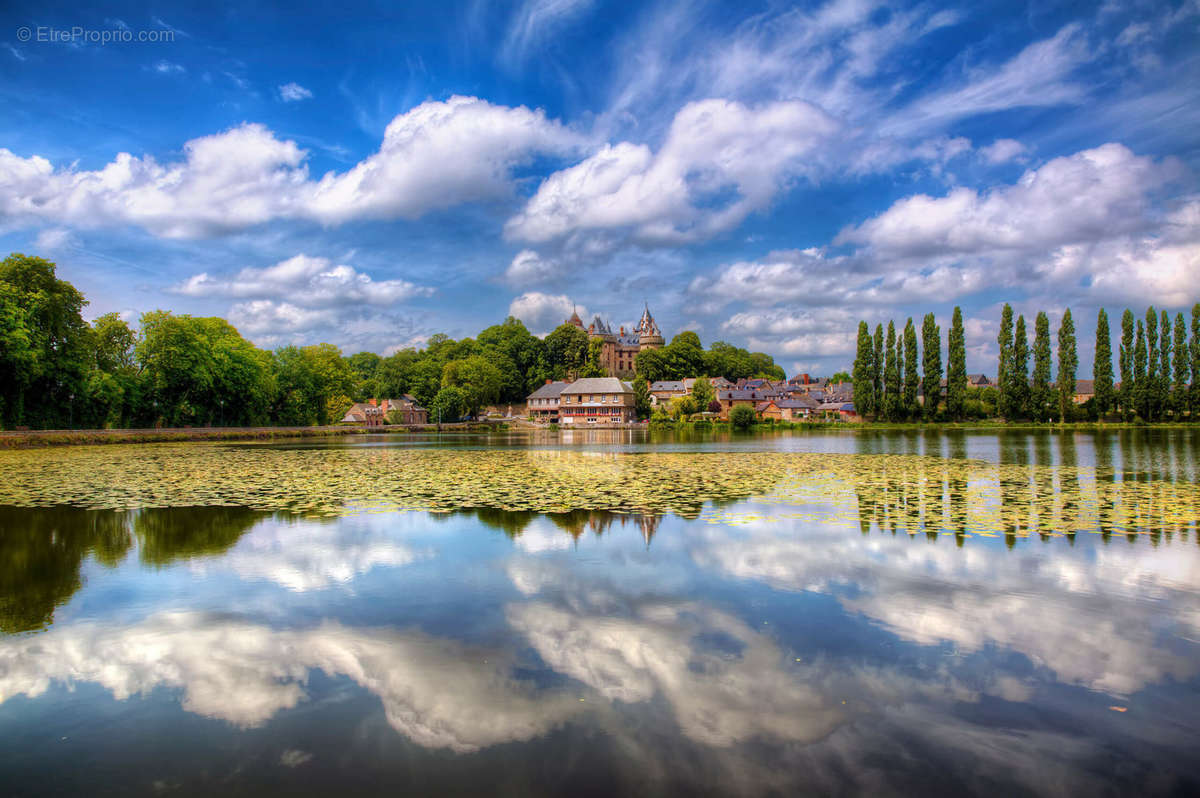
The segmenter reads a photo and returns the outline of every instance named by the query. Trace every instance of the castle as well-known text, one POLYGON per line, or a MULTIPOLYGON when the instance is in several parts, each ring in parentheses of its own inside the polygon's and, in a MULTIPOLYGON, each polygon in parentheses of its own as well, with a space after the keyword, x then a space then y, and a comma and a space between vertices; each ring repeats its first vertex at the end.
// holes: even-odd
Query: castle
POLYGON ((647 304, 640 320, 634 330, 627 333, 623 326, 615 334, 610 326, 598 314, 587 328, 575 311, 566 322, 587 332, 589 340, 601 340, 601 364, 610 376, 625 378, 634 376, 636 356, 644 350, 664 347, 664 339, 648 308, 647 304))

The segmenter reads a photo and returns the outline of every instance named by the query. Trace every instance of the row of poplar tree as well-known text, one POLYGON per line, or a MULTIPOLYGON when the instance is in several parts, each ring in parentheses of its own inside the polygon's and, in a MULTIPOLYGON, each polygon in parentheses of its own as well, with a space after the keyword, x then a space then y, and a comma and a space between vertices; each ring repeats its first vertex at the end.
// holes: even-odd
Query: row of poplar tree
MULTIPOLYGON (((941 333, 932 312, 924 317, 921 331, 923 355, 918 372, 918 347, 916 330, 910 316, 899 338, 893 321, 888 321, 886 339, 882 325, 877 325, 873 337, 866 322, 859 321, 856 357, 852 373, 855 407, 860 416, 887 421, 898 421, 923 418, 930 420, 936 419, 940 403, 933 401, 919 402, 922 384, 940 387, 943 375, 941 355, 941 333)), ((965 360, 965 340, 961 309, 955 306, 950 333, 947 368, 946 415, 957 420, 963 416, 968 387, 965 360)))
MULTIPOLYGON (((1099 419, 1116 413, 1125 420, 1141 419, 1148 421, 1195 419, 1200 409, 1200 309, 1200 302, 1191 309, 1190 342, 1183 312, 1172 321, 1168 313, 1149 307, 1142 322, 1127 308, 1122 315, 1118 362, 1121 380, 1114 384, 1110 325, 1105 309, 1099 309, 1096 328, 1092 410, 1099 419)), ((898 336, 893 322, 877 326, 872 336, 866 321, 860 321, 853 375, 855 405, 861 416, 884 421, 963 419, 969 393, 965 361, 965 340, 961 310, 955 306, 950 331, 944 403, 919 400, 923 386, 942 386, 941 332, 932 312, 923 317, 920 352, 912 317, 898 336)), ((996 414, 1007 419, 1068 420, 1074 417, 1078 360, 1075 325, 1069 308, 1064 311, 1057 333, 1057 381, 1052 381, 1051 332, 1046 312, 1036 314, 1031 349, 1024 315, 1014 320, 1012 306, 1005 304, 1000 317, 996 414)))

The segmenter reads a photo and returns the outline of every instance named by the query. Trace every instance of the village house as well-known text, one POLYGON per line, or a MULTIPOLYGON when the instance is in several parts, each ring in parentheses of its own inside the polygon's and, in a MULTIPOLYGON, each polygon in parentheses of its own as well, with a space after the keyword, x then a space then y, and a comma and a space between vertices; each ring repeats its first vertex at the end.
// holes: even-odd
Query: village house
POLYGON ((423 425, 428 423, 428 411, 419 405, 413 396, 405 394, 402 399, 372 399, 366 402, 355 403, 341 420, 341 423, 360 424, 370 427, 382 426, 386 423, 393 423, 406 426, 423 425))
POLYGON ((548 380, 527 398, 527 413, 529 418, 534 421, 556 423, 559 419, 560 394, 569 384, 568 382, 548 380))
POLYGON ((665 405, 669 404, 672 398, 689 395, 691 386, 685 384, 691 381, 694 385, 694 380, 672 380, 670 381, 657 381, 649 385, 650 402, 652 406, 665 405))
POLYGON ((1073 400, 1075 404, 1082 404, 1094 398, 1095 396, 1095 381, 1092 379, 1077 379, 1073 400))
POLYGON ((819 404, 810 397, 803 394, 795 399, 772 399, 759 404, 756 409, 763 420, 769 420, 790 422, 807 418, 817 410, 819 404))
POLYGON ((636 421, 636 400, 632 385, 614 377, 580 379, 569 385, 560 392, 559 403, 559 423, 565 425, 628 423, 636 421))
POLYGON ((860 420, 853 403, 838 401, 823 403, 819 405, 816 412, 823 415, 832 416, 844 421, 856 421, 860 420))
POLYGON ((731 410, 737 406, 748 406, 757 411, 758 405, 764 401, 774 399, 774 395, 755 390, 741 389, 729 389, 716 391, 716 399, 721 407, 719 414, 720 420, 728 420, 731 410))

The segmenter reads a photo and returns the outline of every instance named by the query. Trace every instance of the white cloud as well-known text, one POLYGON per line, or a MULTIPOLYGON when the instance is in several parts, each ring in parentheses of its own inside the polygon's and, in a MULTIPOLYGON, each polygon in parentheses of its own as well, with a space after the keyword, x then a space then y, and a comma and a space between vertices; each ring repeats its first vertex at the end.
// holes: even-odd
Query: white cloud
POLYGON ((40 696, 56 681, 67 685, 83 682, 98 684, 120 701, 162 688, 180 690, 184 710, 244 727, 260 726, 279 712, 296 706, 307 697, 305 688, 310 670, 347 678, 379 697, 391 727, 420 746, 467 752, 502 743, 527 740, 545 733, 582 709, 576 698, 553 690, 538 690, 509 676, 514 661, 507 652, 474 650, 464 645, 414 632, 348 628, 332 621, 308 630, 276 630, 256 623, 193 612, 165 612, 124 628, 87 623, 53 628, 41 635, 0 640, 0 704, 17 695, 40 696))
MULTIPOLYGON (((287 334, 308 332, 317 328, 334 325, 338 320, 337 314, 330 310, 318 310, 300 307, 287 302, 277 302, 270 300, 254 300, 233 305, 227 313, 228 321, 244 334, 255 336, 274 336, 287 334)), ((274 338, 268 338, 272 343, 274 338)))
POLYGON ((326 258, 300 254, 266 268, 246 268, 231 276, 223 278, 203 273, 194 275, 172 289, 176 293, 196 297, 258 298, 284 301, 311 308, 338 306, 390 305, 417 297, 427 297, 433 294, 433 289, 399 279, 377 281, 347 265, 334 263, 326 258))
MULTIPOLYGON (((774 643, 735 618, 698 605, 653 605, 644 607, 633 617, 613 617, 591 607, 564 609, 546 601, 509 606, 507 614, 510 625, 524 635, 548 666, 586 684, 610 701, 645 702, 662 693, 685 736, 707 745, 728 746, 759 736, 807 743, 822 738, 845 720, 845 710, 834 704, 821 685, 801 680, 782 665, 782 653, 774 643), (728 639, 738 654, 706 650, 696 642, 703 634, 728 639)), ((600 600, 593 588, 590 598, 600 600)))
POLYGON ((1008 138, 996 139, 992 144, 982 148, 980 152, 988 163, 995 164, 1003 163, 1018 159, 1027 153, 1027 148, 1019 141, 1008 138))
POLYGON ((1026 172, 1015 185, 997 188, 983 194, 968 188, 957 188, 941 199, 919 194, 898 201, 883 213, 855 227, 844 229, 834 243, 864 244, 893 255, 923 256, 954 253, 979 253, 997 250, 1042 250, 1069 243, 1099 240, 1147 227, 1150 195, 1179 172, 1174 162, 1156 163, 1148 157, 1137 156, 1121 144, 1113 143, 1052 160, 1038 169, 1026 172))
POLYGON ((704 239, 733 228, 753 212, 765 208, 792 180, 814 172, 818 148, 838 129, 833 120, 812 105, 798 101, 777 102, 755 108, 724 100, 708 100, 687 105, 676 114, 664 144, 656 154, 645 145, 626 142, 606 146, 582 162, 548 176, 522 211, 507 222, 504 232, 508 238, 538 242, 563 239, 576 234, 624 232, 635 242, 648 245, 678 244, 704 239))
POLYGON ((313 94, 310 90, 294 82, 289 82, 278 87, 280 99, 284 102, 295 102, 313 98, 313 94))
POLYGON ((480 99, 455 96, 444 102, 426 102, 395 118, 388 126, 380 150, 344 173, 330 173, 311 181, 305 162, 308 153, 292 141, 281 141, 262 124, 244 124, 218 134, 190 140, 184 146, 184 160, 170 164, 122 153, 99 171, 78 170, 74 165, 56 168, 42 156, 21 157, 0 148, 0 220, 22 224, 46 220, 82 228, 134 224, 166 238, 191 238, 219 235, 280 219, 311 220, 330 225, 363 218, 416 218, 430 211, 469 202, 510 196, 512 169, 540 154, 567 154, 580 146, 580 137, 538 111, 494 105, 480 99))
POLYGON ((187 71, 182 65, 164 60, 160 60, 153 65, 153 70, 160 74, 181 74, 187 71))
POLYGON ((550 36, 584 15, 593 5, 593 0, 526 0, 513 15, 500 50, 500 59, 514 65, 523 61, 529 51, 550 36))
POLYGON ((506 281, 514 285, 533 285, 554 281, 563 275, 565 271, 555 259, 545 258, 535 251, 530 249, 525 249, 517 253, 504 273, 506 281))
POLYGON ((380 151, 343 174, 326 174, 313 188, 308 212, 324 223, 336 224, 352 218, 416 218, 433 209, 447 208, 466 202, 509 197, 512 168, 530 162, 537 153, 564 155, 577 149, 582 139, 558 123, 548 120, 541 111, 493 105, 477 98, 456 96, 444 102, 427 102, 396 118, 387 126, 380 151))
POLYGON ((377 568, 398 568, 429 557, 431 552, 416 549, 398 539, 396 526, 377 516, 366 516, 334 525, 317 522, 270 520, 260 523, 240 538, 235 546, 219 558, 202 558, 191 561, 190 567, 200 573, 229 569, 245 582, 268 580, 297 593, 328 588, 335 585, 347 585, 359 576, 377 568))
POLYGON ((526 327, 536 335, 541 335, 552 330, 563 323, 573 312, 578 312, 581 318, 587 318, 586 308, 575 304, 567 295, 553 295, 535 291, 523 293, 510 302, 509 314, 525 323, 526 327))
POLYGON ((1094 54, 1079 24, 1073 23, 1062 27, 1054 37, 1030 44, 1010 60, 998 67, 982 66, 971 70, 964 84, 927 95, 902 110, 884 126, 884 134, 911 133, 969 116, 1021 107, 1042 107, 1078 103, 1087 95, 1083 86, 1069 80, 1076 69, 1093 58, 1094 54))
POLYGON ((68 230, 60 228, 50 228, 40 231, 35 240, 35 246, 38 250, 50 252, 76 246, 77 242, 73 234, 68 230))

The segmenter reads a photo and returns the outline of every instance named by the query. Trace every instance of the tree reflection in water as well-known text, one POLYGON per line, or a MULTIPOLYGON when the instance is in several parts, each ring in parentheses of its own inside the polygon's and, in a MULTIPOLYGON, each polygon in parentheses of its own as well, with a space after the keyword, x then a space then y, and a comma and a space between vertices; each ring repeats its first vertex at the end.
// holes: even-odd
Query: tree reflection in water
POLYGON ((107 567, 117 566, 136 545, 141 563, 161 567, 180 560, 224 553, 249 529, 269 514, 235 507, 197 507, 151 508, 128 512, 67 508, 22 508, 0 507, 0 582, 4 587, 0 600, 0 631, 10 634, 44 629, 53 623, 55 609, 68 602, 83 585, 82 568, 88 555, 107 567))

